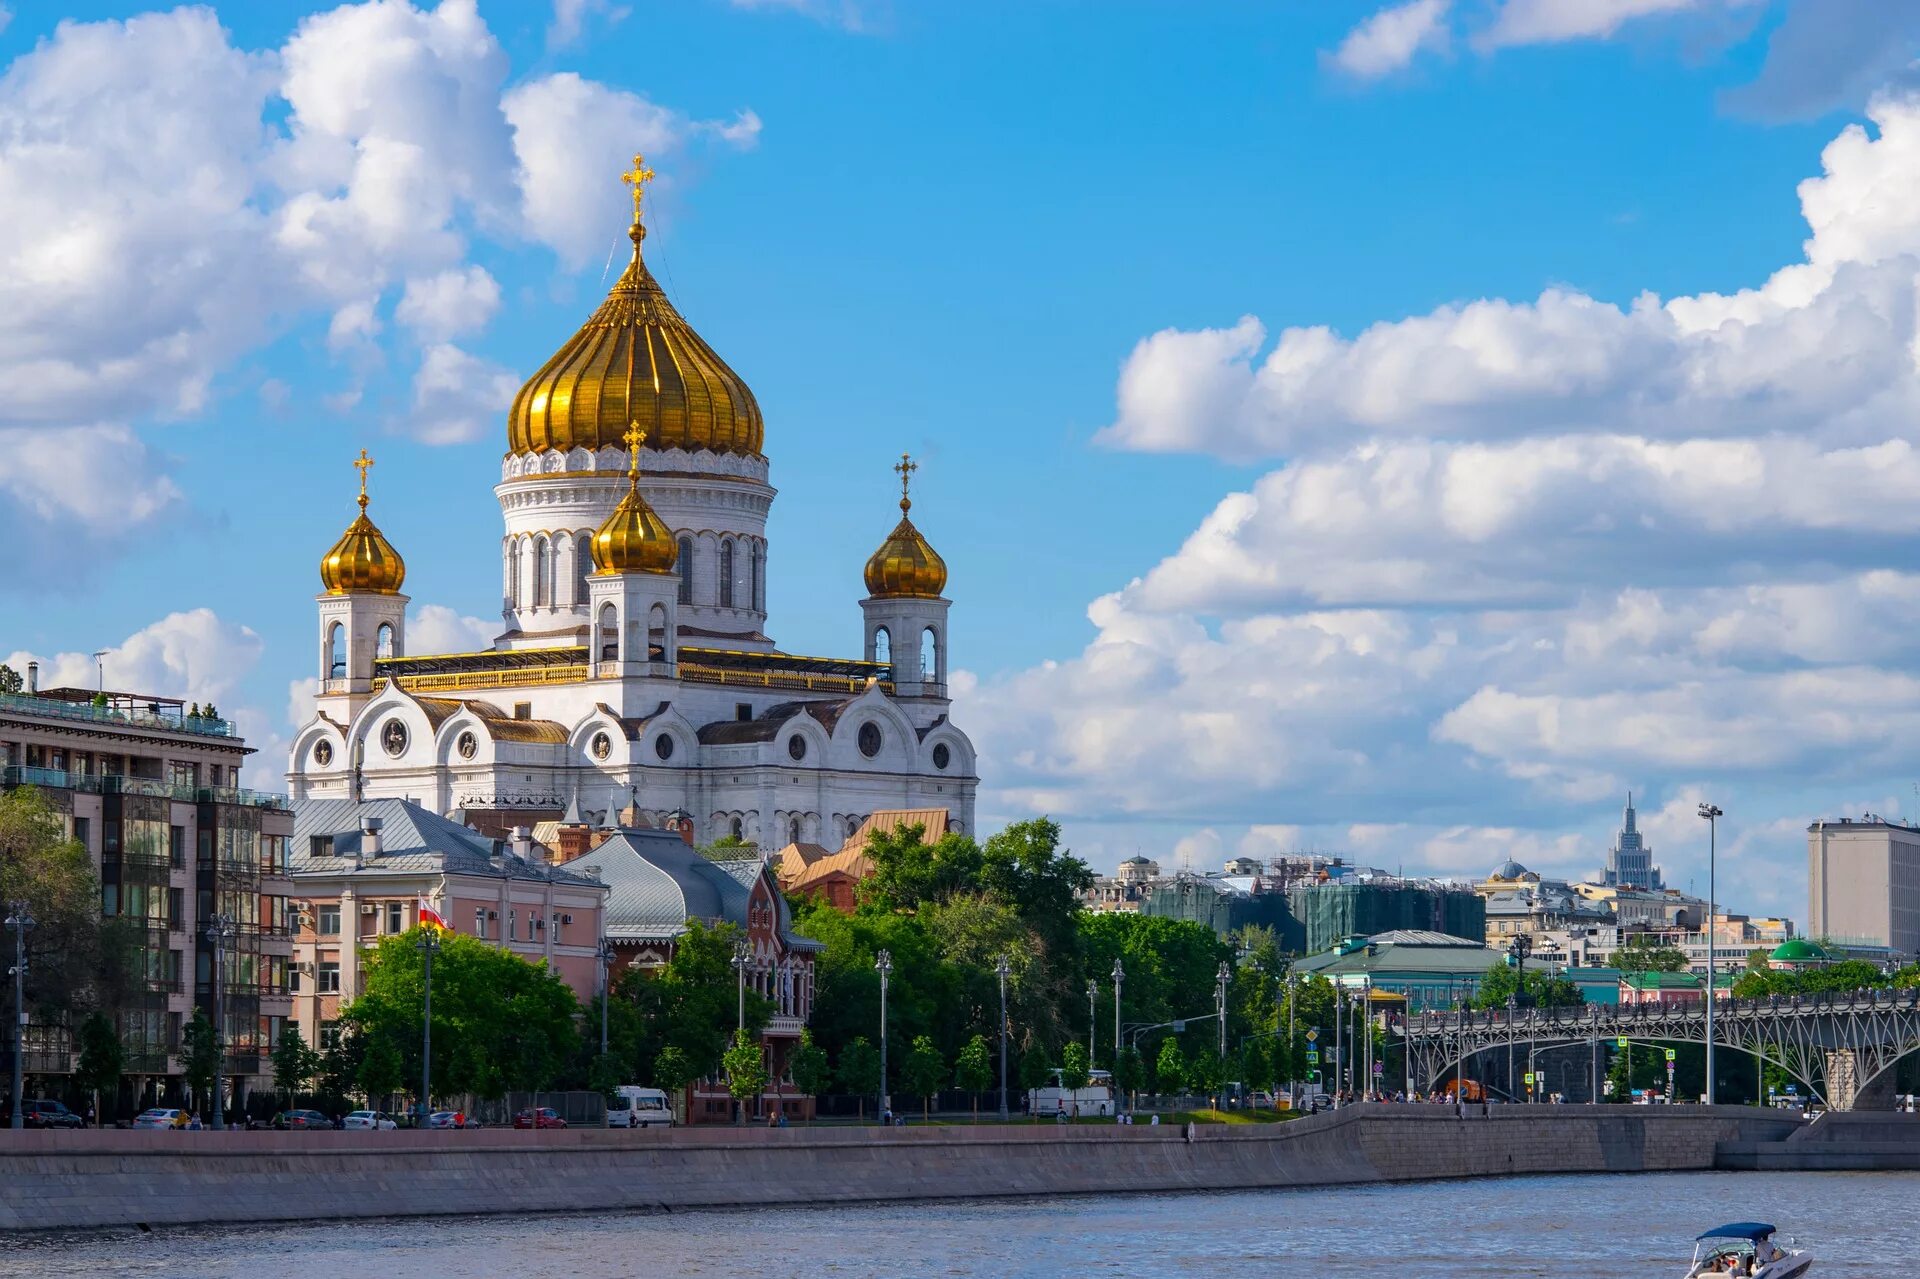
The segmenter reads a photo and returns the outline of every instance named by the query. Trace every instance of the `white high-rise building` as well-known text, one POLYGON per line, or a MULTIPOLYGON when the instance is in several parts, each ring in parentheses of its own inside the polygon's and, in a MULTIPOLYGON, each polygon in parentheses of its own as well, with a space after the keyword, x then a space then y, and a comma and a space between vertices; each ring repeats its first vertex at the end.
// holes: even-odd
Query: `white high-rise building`
POLYGON ((408 797, 496 832, 557 817, 572 804, 585 813, 633 809, 638 820, 689 830, 701 842, 732 835, 773 849, 791 842, 840 843, 875 809, 948 809, 953 829, 972 833, 977 779, 973 744, 949 719, 946 566, 907 516, 911 461, 901 458, 901 519, 866 565, 861 657, 844 659, 786 654, 766 634, 767 517, 773 498, 761 411, 749 387, 676 312, 642 259, 641 185, 652 174, 636 161, 632 260, 599 310, 521 389, 511 408, 500 484, 503 630, 490 650, 418 655, 406 647, 403 560, 368 517, 364 451, 359 516, 322 562, 315 651, 320 692, 290 751, 293 797, 408 797))

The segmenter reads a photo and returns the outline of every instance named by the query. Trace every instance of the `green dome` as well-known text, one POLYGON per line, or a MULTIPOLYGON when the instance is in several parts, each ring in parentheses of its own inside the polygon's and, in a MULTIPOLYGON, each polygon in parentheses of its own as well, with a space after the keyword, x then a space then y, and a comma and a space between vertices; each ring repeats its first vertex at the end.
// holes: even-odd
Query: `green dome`
POLYGON ((1771 952, 1770 959, 1775 961, 1794 962, 1809 962, 1826 961, 1831 958, 1826 951, 1817 944, 1801 939, 1794 939, 1783 943, 1771 952))

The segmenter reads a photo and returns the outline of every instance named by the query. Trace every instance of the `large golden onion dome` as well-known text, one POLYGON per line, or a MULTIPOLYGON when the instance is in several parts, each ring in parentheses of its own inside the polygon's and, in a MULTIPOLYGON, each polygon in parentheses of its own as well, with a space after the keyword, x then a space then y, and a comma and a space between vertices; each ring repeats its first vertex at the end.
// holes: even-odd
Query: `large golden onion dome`
POLYGON ((629 234, 634 246, 630 263, 597 312, 521 389, 512 404, 508 425, 509 452, 518 455, 617 446, 630 422, 638 421, 647 432, 649 447, 761 456, 765 430, 760 408, 748 386, 676 312, 642 259, 641 201, 645 183, 655 175, 636 154, 634 169, 622 177, 633 186, 634 218, 629 234))
POLYGON ((591 552, 598 576, 610 576, 636 572, 664 574, 672 572, 677 562, 678 546, 673 534, 641 494, 638 487, 638 457, 647 437, 634 423, 625 438, 629 454, 630 490, 592 536, 591 552))
POLYGON ((905 453, 901 460, 893 469, 900 473, 902 482, 901 520, 868 561, 865 568, 865 580, 870 596, 877 598, 939 598, 948 579, 945 563, 911 521, 908 485, 911 473, 918 468, 905 453))
POLYGON ((340 539, 323 558, 320 565, 320 577, 328 594, 370 593, 397 594, 404 583, 405 567, 402 557, 366 514, 369 499, 366 490, 367 471, 374 463, 364 448, 354 464, 360 471, 359 513, 340 539))

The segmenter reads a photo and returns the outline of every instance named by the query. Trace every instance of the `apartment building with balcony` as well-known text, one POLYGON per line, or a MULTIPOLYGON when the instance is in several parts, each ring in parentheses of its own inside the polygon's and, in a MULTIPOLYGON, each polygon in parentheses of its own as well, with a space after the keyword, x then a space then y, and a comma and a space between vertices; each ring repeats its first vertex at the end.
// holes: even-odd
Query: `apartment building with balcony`
MULTIPOLYGON (((292 1009, 288 983, 292 938, 288 857, 294 817, 284 797, 240 787, 241 764, 251 751, 232 722, 188 708, 180 699, 123 692, 39 687, 31 666, 25 691, 0 695, 0 790, 34 785, 60 815, 70 836, 86 847, 100 880, 100 912, 131 921, 140 929, 139 980, 116 1016, 127 1059, 122 1107, 182 1100, 181 1031, 197 1007, 224 1029, 233 1100, 272 1082, 269 1056, 292 1009), (206 926, 218 914, 233 922, 232 938, 216 948, 206 926), (215 953, 222 959, 221 1008, 215 1009, 215 953)), ((71 1026, 29 1023, 23 1037, 26 1072, 40 1076, 70 1074, 75 1063, 71 1026)), ((10 1068, 11 1043, 0 1048, 0 1069, 10 1068)))

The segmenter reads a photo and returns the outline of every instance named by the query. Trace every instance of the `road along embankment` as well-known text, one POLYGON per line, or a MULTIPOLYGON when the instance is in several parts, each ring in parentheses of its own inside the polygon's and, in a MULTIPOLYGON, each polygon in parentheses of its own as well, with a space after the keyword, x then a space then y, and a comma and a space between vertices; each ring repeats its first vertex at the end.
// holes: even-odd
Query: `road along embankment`
POLYGON ((1776 1112, 1733 1107, 1511 1106, 1457 1116, 1451 1107, 1369 1104, 1282 1124, 1175 1126, 955 1126, 951 1127, 404 1132, 0 1132, 0 1230, 453 1214, 815 1204, 895 1200, 1288 1187, 1541 1173, 1710 1169, 1720 1146, 1784 1141, 1801 1126, 1776 1112))

